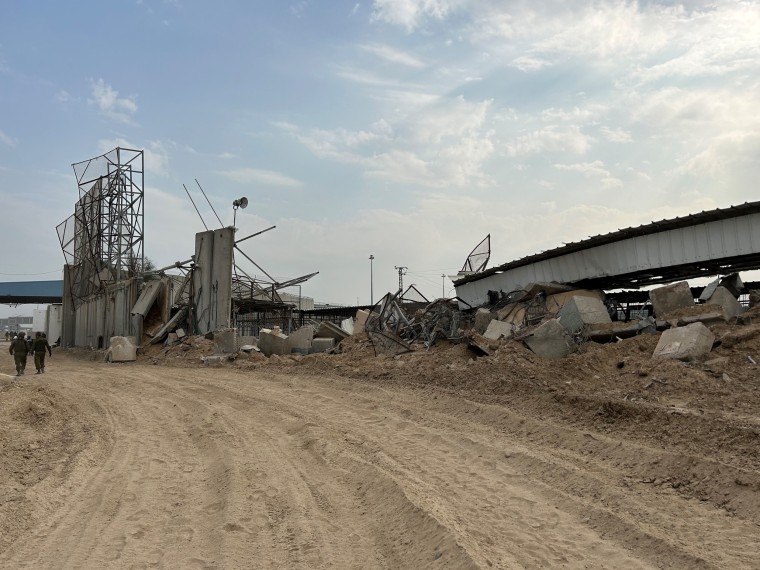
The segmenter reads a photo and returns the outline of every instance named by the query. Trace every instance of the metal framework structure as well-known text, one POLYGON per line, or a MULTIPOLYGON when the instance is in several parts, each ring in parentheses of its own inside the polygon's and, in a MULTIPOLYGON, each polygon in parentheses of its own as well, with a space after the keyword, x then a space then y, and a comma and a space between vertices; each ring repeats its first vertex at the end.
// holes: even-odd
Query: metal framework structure
POLYGON ((490 234, 488 234, 471 252, 468 257, 459 273, 460 275, 464 275, 482 272, 485 268, 490 258, 491 249, 490 244, 490 234))
POLYGON ((144 157, 142 151, 118 147, 105 154, 73 165, 80 196, 74 208, 74 214, 57 226, 59 241, 65 258, 72 299, 75 307, 79 306, 86 297, 105 289, 108 285, 134 276, 142 271, 144 263, 144 157))

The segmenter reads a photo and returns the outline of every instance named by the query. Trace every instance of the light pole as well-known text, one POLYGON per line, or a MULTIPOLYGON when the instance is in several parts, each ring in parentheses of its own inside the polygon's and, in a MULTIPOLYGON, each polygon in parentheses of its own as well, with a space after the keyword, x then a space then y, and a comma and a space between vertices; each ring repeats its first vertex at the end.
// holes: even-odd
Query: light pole
POLYGON ((369 257, 370 263, 370 274, 371 296, 371 301, 370 305, 374 305, 373 286, 373 265, 374 255, 371 254, 369 257))
POLYGON ((441 275, 442 279, 442 298, 445 298, 445 274, 443 274, 441 275))

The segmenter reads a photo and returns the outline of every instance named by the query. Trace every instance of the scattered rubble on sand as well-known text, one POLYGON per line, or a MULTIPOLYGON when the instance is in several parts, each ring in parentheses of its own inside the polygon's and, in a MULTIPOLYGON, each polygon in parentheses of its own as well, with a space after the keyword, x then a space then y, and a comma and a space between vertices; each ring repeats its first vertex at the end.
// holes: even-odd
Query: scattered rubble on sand
POLYGON ((503 360, 496 355, 521 347, 542 360, 567 359, 572 355, 589 351, 592 347, 616 344, 643 337, 652 338, 645 343, 637 342, 637 351, 646 345, 649 359, 672 359, 690 362, 705 362, 713 357, 713 349, 723 342, 737 344, 744 328, 751 327, 758 308, 744 309, 737 297, 747 292, 737 274, 704 289, 698 301, 685 281, 653 289, 648 294, 649 300, 632 307, 623 307, 604 291, 577 289, 557 283, 534 283, 516 292, 489 294, 490 303, 484 307, 462 309, 456 299, 442 299, 426 304, 408 304, 391 294, 384 296, 371 311, 359 309, 355 318, 342 319, 340 324, 326 321, 308 324, 288 334, 277 328, 261 330, 258 337, 238 337, 233 329, 222 330, 204 338, 169 333, 162 346, 146 346, 139 351, 156 363, 176 361, 192 364, 220 365, 229 362, 278 365, 316 358, 332 358, 361 346, 363 356, 396 359, 405 354, 440 353, 446 349, 432 350, 437 346, 463 346, 471 359, 503 360))

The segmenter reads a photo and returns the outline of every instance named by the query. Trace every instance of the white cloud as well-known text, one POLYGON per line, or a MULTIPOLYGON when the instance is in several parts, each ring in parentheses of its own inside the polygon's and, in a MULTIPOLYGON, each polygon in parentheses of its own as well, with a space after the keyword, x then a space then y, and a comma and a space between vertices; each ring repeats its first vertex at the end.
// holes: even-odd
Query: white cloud
POLYGON ((551 61, 540 57, 529 55, 525 55, 513 59, 510 65, 522 71, 527 72, 537 71, 552 65, 551 61))
POLYGON ((405 52, 384 44, 365 44, 358 47, 363 50, 376 56, 390 63, 397 64, 418 69, 425 67, 425 63, 419 59, 405 52))
POLYGON ((101 78, 97 80, 90 80, 92 98, 89 102, 95 105, 103 115, 118 121, 126 123, 131 123, 131 118, 138 108, 135 100, 135 96, 123 97, 119 97, 119 92, 114 89, 101 78))
POLYGON ((223 152, 218 155, 218 159, 219 158, 223 160, 228 160, 237 158, 237 155, 229 152, 223 152))
POLYGON ((611 128, 607 126, 603 126, 600 130, 605 139, 612 142, 625 143, 632 142, 632 138, 631 133, 626 131, 621 128, 611 128))
POLYGON ((606 169, 604 164, 600 159, 592 162, 588 162, 571 164, 554 164, 553 167, 558 170, 568 171, 581 173, 588 178, 598 178, 604 188, 612 188, 622 186, 622 181, 612 176, 610 172, 606 169))
POLYGON ((289 12, 294 16, 298 18, 304 18, 307 10, 312 1, 309 0, 302 0, 298 2, 289 6, 289 12))
POLYGON ((457 8, 466 4, 466 0, 374 0, 372 16, 373 21, 381 21, 400 26, 411 32, 427 19, 442 20, 457 8))
POLYGON ((1 130, 0 131, 0 142, 12 148, 17 146, 18 140, 8 135, 1 130))
POLYGON ((235 170, 221 171, 219 173, 224 176, 239 183, 292 188, 300 187, 304 184, 300 181, 278 172, 267 170, 251 168, 240 168, 235 170))
POLYGON ((519 136, 511 140, 506 146, 507 154, 511 157, 551 152, 568 152, 576 154, 585 154, 591 146, 592 138, 584 134, 578 126, 561 126, 551 125, 519 136))

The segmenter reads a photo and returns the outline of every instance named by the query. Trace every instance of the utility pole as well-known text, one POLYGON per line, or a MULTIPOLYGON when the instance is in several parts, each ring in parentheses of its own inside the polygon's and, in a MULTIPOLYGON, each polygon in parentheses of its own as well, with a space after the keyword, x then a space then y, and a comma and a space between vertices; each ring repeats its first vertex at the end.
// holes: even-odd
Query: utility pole
POLYGON ((441 275, 442 279, 442 299, 445 298, 445 274, 443 274, 441 275))
POLYGON ((372 253, 369 257, 370 263, 370 272, 371 300, 370 305, 374 305, 373 283, 373 261, 375 257, 372 253))
POLYGON ((403 292, 403 275, 405 275, 408 268, 409 267, 401 266, 394 266, 397 271, 398 269, 399 277, 399 293, 403 292))

